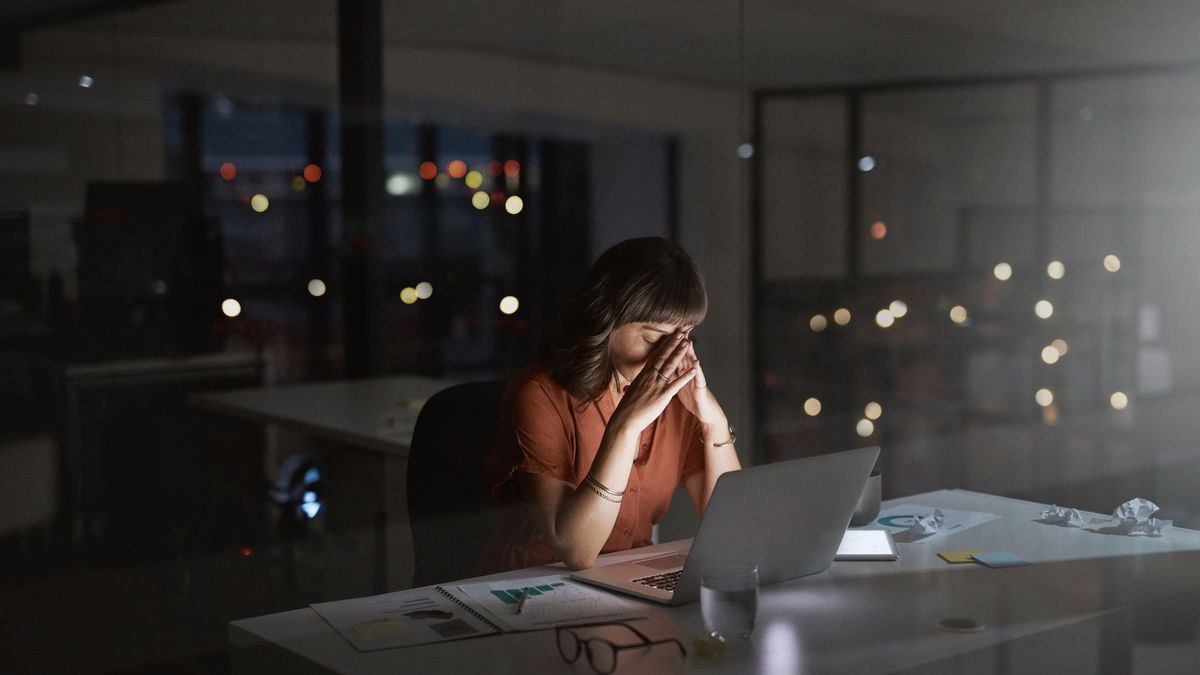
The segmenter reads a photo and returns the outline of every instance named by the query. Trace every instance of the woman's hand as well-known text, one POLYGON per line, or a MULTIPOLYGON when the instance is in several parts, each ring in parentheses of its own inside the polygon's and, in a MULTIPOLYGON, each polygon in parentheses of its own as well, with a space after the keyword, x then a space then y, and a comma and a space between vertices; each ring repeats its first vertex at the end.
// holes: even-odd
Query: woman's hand
POLYGON ((660 340, 646 365, 626 389, 613 415, 614 420, 631 431, 639 433, 659 417, 672 398, 696 376, 698 370, 682 366, 690 347, 690 341, 686 339, 683 333, 676 333, 660 340))
POLYGON ((694 343, 688 338, 686 353, 677 367, 681 370, 695 371, 695 375, 688 384, 680 389, 678 396, 681 402, 688 411, 695 415, 702 425, 724 433, 729 426, 727 417, 708 385, 706 378, 694 349, 694 343))

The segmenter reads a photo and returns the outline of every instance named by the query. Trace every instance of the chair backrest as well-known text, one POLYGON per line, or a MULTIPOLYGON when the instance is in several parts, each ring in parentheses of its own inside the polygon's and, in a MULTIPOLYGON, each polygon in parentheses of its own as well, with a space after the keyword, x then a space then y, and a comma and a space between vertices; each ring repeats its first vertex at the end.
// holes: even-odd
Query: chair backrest
POLYGON ((406 483, 408 510, 414 549, 414 588, 471 576, 476 560, 498 519, 499 511, 491 501, 483 470, 483 461, 492 447, 501 402, 507 383, 502 381, 482 381, 451 386, 429 398, 418 415, 409 454, 406 483))

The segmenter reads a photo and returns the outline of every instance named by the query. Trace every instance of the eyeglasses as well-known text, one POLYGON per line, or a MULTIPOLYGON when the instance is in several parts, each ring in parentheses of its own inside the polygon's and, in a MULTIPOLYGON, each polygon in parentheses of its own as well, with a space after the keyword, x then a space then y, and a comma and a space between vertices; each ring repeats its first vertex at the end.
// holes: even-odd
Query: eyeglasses
POLYGON ((589 663, 595 671, 604 675, 609 675, 615 671, 618 653, 623 650, 647 648, 662 644, 674 644, 679 650, 682 657, 686 657, 687 653, 683 645, 679 640, 672 638, 660 640, 653 640, 628 624, 617 622, 579 625, 568 627, 557 627, 556 632, 557 645, 561 656, 568 663, 576 662, 584 650, 587 654, 589 663), (618 645, 606 639, 597 637, 582 639, 575 633, 575 629, 604 627, 606 626, 621 626, 632 632, 640 638, 640 643, 618 645))

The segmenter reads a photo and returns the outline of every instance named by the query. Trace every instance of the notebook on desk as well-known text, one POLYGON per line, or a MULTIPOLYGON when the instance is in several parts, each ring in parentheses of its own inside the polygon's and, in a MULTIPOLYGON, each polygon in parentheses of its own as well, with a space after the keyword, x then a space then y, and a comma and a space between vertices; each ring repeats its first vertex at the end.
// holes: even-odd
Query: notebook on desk
POLYGON ((829 567, 839 547, 867 479, 880 451, 877 446, 758 466, 724 474, 719 478, 690 550, 573 572, 570 578, 662 603, 676 605, 698 600, 702 568, 714 562, 733 561, 753 562, 758 566, 760 585, 819 572, 829 567))

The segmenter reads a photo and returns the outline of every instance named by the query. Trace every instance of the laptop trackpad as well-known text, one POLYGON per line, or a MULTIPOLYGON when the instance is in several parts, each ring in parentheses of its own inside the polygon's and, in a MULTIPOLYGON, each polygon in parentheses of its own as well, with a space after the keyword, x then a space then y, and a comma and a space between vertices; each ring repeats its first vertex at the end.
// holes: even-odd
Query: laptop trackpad
POLYGON ((686 554, 677 554, 670 555, 644 560, 636 561, 636 564, 660 570, 680 568, 683 567, 687 557, 686 554))

